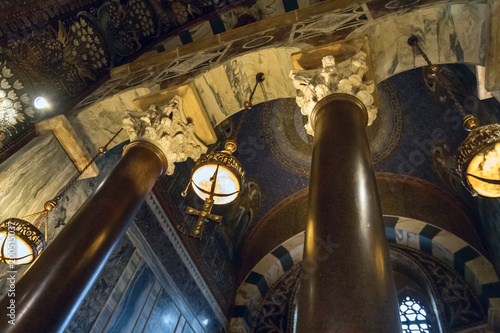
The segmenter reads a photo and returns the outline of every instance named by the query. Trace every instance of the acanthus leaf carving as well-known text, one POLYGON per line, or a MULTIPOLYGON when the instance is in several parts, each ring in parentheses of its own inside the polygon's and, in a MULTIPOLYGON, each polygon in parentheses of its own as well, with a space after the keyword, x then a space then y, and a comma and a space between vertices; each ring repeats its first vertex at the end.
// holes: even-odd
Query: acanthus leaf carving
POLYGON ((200 158, 201 154, 205 153, 207 148, 194 134, 194 124, 188 121, 184 114, 182 100, 180 96, 175 96, 166 106, 161 109, 152 105, 148 111, 140 112, 129 112, 127 116, 123 119, 123 127, 129 135, 131 141, 142 140, 152 142, 161 149, 167 158, 168 163, 167 174, 169 175, 173 174, 175 167, 174 163, 186 161, 189 157, 196 161, 200 158))
POLYGON ((334 56, 327 56, 322 59, 323 68, 311 70, 292 70, 290 76, 298 93, 296 101, 301 110, 302 114, 308 117, 308 123, 304 126, 308 134, 314 135, 311 124, 310 117, 315 106, 322 98, 334 93, 343 93, 352 95, 358 98, 366 107, 368 114, 368 126, 372 124, 377 115, 377 107, 373 105, 374 100, 373 95, 375 89, 375 85, 373 81, 363 81, 363 78, 368 69, 366 61, 367 54, 362 51, 344 62, 336 64, 334 56))

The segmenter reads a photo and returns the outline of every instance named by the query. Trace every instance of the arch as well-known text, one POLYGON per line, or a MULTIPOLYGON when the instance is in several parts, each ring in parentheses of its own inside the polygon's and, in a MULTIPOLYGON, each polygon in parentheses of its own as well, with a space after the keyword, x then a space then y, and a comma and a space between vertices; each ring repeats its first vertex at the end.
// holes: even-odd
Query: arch
MULTIPOLYGON (((484 255, 485 251, 469 214, 459 201, 446 191, 436 185, 418 178, 390 173, 376 173, 377 186, 383 215, 388 216, 402 216, 416 220, 423 221, 447 231, 464 240, 484 255)), ((242 281, 246 275, 258 262, 262 258, 274 248, 306 228, 307 216, 307 201, 308 189, 304 188, 284 199, 270 210, 266 214, 250 232, 243 249, 243 256, 238 277, 238 284, 242 281)))
MULTIPOLYGON (((488 304, 491 299, 500 297, 500 281, 491 263, 474 248, 458 237, 429 223, 409 218, 385 215, 384 219, 386 234, 389 243, 406 246, 412 249, 419 250, 440 260, 452 268, 469 284, 484 304, 488 304)), ((303 252, 304 232, 300 232, 280 245, 260 260, 246 277, 238 289, 236 294, 233 313, 230 326, 232 332, 249 332, 249 324, 257 313, 260 303, 271 286, 283 276, 283 274, 302 261, 303 252)))
MULTIPOLYGON (((112 79, 85 99, 94 102, 101 101, 80 112, 76 120, 83 130, 81 134, 99 132, 100 136, 110 137, 120 126, 119 120, 126 110, 120 105, 113 108, 108 97, 118 88, 142 71, 154 71, 155 75, 131 89, 144 88, 153 91, 159 87, 172 87, 188 83, 196 92, 213 126, 241 110, 245 99, 251 91, 256 73, 263 72, 266 78, 264 82, 265 94, 258 88, 253 99, 254 104, 281 98, 296 98, 296 91, 288 75, 292 67, 291 54, 311 47, 364 35, 368 36, 377 83, 397 73, 425 65, 422 57, 416 57, 406 40, 412 32, 423 39, 423 48, 434 63, 460 63, 485 64, 486 34, 489 24, 489 4, 485 2, 472 2, 458 1, 450 3, 434 3, 423 6, 415 5, 410 12, 404 7, 386 9, 356 4, 340 9, 331 0, 320 4, 240 28, 235 31, 220 34, 218 38, 205 39, 150 58, 140 59, 133 64, 128 64, 113 71, 112 79), (242 47, 267 35, 275 37, 264 44, 248 48, 242 47), (466 30, 453 23, 461 19, 465 12, 467 16, 470 27, 466 30), (454 35, 456 44, 438 39, 442 31, 454 35), (95 118, 101 118, 103 123, 112 125, 95 131, 95 118), (102 113, 104 105, 110 112, 102 113)), ((81 109, 87 104, 83 100, 77 108, 81 109)), ((96 135, 89 135, 91 142, 96 135)))

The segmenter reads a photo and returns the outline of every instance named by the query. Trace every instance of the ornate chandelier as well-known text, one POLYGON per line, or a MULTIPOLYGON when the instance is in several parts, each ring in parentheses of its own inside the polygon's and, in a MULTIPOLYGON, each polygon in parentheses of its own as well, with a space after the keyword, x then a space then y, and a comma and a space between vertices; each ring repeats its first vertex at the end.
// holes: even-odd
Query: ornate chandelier
POLYGON ((252 106, 252 99, 258 84, 262 84, 264 77, 263 73, 256 74, 256 82, 251 94, 249 100, 244 103, 244 110, 239 123, 231 139, 226 141, 224 150, 220 151, 213 151, 202 155, 197 162, 191 173, 191 178, 185 191, 181 195, 186 196, 188 187, 191 185, 194 191, 204 202, 202 211, 188 207, 185 213, 199 216, 190 234, 191 237, 197 238, 201 238, 206 220, 209 219, 219 223, 222 221, 222 216, 211 214, 212 205, 223 205, 228 204, 237 199, 243 187, 245 173, 240 161, 231 154, 237 149, 236 139, 249 110, 252 106))
MULTIPOLYGON (((457 157, 457 172, 460 176, 463 184, 473 196, 496 198, 500 197, 500 124, 492 124, 479 127, 479 120, 472 115, 466 114, 465 110, 455 97, 450 88, 443 84, 443 86, 447 93, 459 110, 463 118, 463 125, 464 129, 470 132, 467 138, 463 141, 458 150, 457 157)), ((417 36, 411 36, 408 40, 408 44, 414 47, 422 56, 429 66, 430 74, 438 79, 437 74, 438 70, 437 66, 433 65, 419 44, 417 36)))

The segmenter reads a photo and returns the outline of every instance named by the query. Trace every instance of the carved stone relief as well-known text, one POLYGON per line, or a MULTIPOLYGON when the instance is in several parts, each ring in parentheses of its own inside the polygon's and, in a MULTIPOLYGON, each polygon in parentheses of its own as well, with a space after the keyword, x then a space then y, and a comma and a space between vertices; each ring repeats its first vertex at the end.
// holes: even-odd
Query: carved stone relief
POLYGON ((374 99, 372 95, 375 89, 374 81, 363 81, 363 76, 368 70, 366 59, 367 55, 363 52, 359 52, 358 54, 340 64, 336 64, 334 56, 327 56, 322 59, 323 68, 316 70, 292 70, 290 76, 293 81, 295 87, 299 92, 296 101, 301 108, 302 114, 308 117, 308 123, 304 126, 308 134, 313 135, 313 130, 311 124, 310 117, 317 102, 328 95, 336 93, 342 93, 352 95, 358 98, 366 107, 368 114, 368 125, 371 125, 377 116, 377 107, 373 106, 374 99))
POLYGON ((175 96, 170 103, 160 110, 156 106, 152 106, 148 111, 142 112, 130 112, 123 121, 123 127, 129 135, 131 141, 142 140, 151 142, 158 146, 164 153, 168 161, 167 175, 173 174, 175 168, 174 163, 186 161, 188 157, 196 161, 208 148, 194 135, 194 125, 188 121, 184 114, 182 103, 182 98, 175 96))

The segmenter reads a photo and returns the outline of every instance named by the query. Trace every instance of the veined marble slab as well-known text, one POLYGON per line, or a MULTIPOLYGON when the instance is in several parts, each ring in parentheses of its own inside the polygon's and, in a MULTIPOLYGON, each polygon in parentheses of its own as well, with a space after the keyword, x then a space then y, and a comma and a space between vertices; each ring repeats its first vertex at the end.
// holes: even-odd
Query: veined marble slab
MULTIPOLYGON (((132 89, 108 98, 89 107, 79 113, 74 119, 69 119, 78 135, 82 138, 83 143, 92 155, 96 153, 98 148, 105 145, 115 134, 121 127, 123 119, 128 111, 137 111, 133 101, 138 97, 159 91, 159 87, 154 87, 150 88, 142 88, 132 89)), ((128 134, 123 130, 113 141, 108 147, 109 149, 129 139, 128 134)))
POLYGON ((77 172, 72 162, 53 134, 47 134, 35 138, 0 165, 0 221, 13 217, 21 217, 43 210, 44 203, 52 199, 57 193, 77 172))
POLYGON ((260 86, 256 89, 252 103, 257 104, 262 102, 279 98, 288 98, 297 96, 291 80, 287 77, 292 67, 291 54, 300 50, 294 47, 281 47, 261 50, 238 57, 201 75, 194 80, 194 84, 210 118, 211 123, 214 127, 228 117, 238 112, 244 108, 243 103, 249 98, 251 90, 255 84, 255 75, 260 72, 264 73, 263 91, 260 86))
POLYGON ((351 33, 347 38, 351 38, 365 34, 369 38, 375 70, 377 83, 395 74, 421 66, 426 65, 425 60, 407 43, 407 39, 413 34, 419 38, 421 47, 433 63, 472 63, 484 66, 489 22, 489 3, 482 2, 454 3, 442 3, 415 11, 407 11, 386 15, 362 26, 351 33))
POLYGON ((487 71, 486 72, 486 79, 485 86, 488 91, 495 91, 500 90, 500 23, 499 19, 500 11, 500 0, 492 0, 490 10, 490 23, 488 47, 487 51, 486 62, 487 71))

